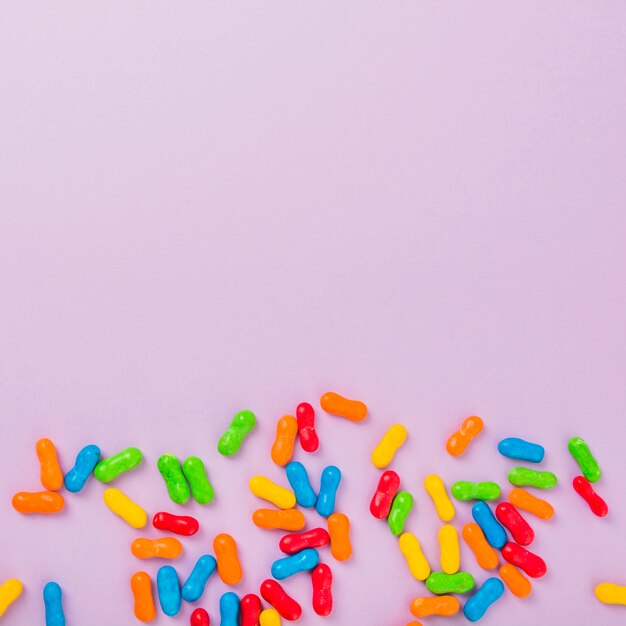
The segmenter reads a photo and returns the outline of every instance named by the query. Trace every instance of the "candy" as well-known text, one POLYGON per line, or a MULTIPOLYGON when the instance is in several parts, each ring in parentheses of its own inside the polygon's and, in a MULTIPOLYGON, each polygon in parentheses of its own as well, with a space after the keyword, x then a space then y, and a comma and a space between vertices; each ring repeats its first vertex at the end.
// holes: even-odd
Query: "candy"
POLYGON ((506 532, 496 519, 488 505, 482 501, 477 501, 472 508, 472 515, 475 521, 480 527, 490 545, 495 548, 500 549, 504 546, 507 541, 506 532))
POLYGON ((131 526, 138 529, 143 528, 147 522, 147 515, 144 509, 142 508, 117 488, 109 488, 104 491, 103 498, 105 503, 111 511, 117 515, 125 521, 131 526))
POLYGON ((242 598, 240 603, 241 619, 241 626, 258 626, 260 617, 262 611, 262 607, 260 599, 256 594, 247 594, 242 598))
POLYGON ((348 518, 345 514, 339 513, 335 513, 329 516, 327 523, 330 540, 330 547, 332 556, 339 561, 345 561, 349 559, 352 553, 352 548, 350 538, 350 523, 348 518))
POLYGON ((199 529, 199 524, 197 520, 190 516, 181 516, 175 515, 165 512, 159 512, 154 515, 152 523, 155 528, 158 529, 168 531, 180 535, 187 536, 191 536, 197 533, 199 529))
POLYGON ((92 444, 86 446, 79 451, 73 468, 69 470, 64 479, 66 489, 70 492, 76 493, 82 490, 91 474, 98 463, 100 458, 100 448, 96 445, 92 444))
POLYGON ((599 601, 606 604, 621 605, 626 606, 626 586, 622 586, 612 583, 601 583, 595 587, 594 592, 599 601))
POLYGON ((294 509, 281 510, 269 509, 258 509, 253 514, 252 519, 254 524, 259 527, 265 529, 277 529, 289 531, 297 531, 304 528, 306 521, 304 516, 301 511, 294 509))
POLYGON ((596 459, 591 452, 587 443, 581 437, 574 437, 569 440, 568 445, 568 449, 572 456, 578 464, 585 478, 590 482, 597 482, 601 476, 601 470, 596 459))
POLYGON ((266 609, 261 612, 260 616, 259 621, 260 626, 280 626, 281 622, 280 615, 276 609, 266 609))
POLYGON ((496 517, 501 524, 510 532, 514 540, 519 544, 525 546, 530 545, 534 539, 534 532, 528 523, 511 503, 507 502, 502 502, 496 506, 496 517))
POLYGON ((291 462, 286 467, 286 475, 290 485, 295 495, 296 500, 299 505, 306 508, 311 508, 315 506, 317 500, 317 496, 311 486, 306 468, 299 462, 291 462))
POLYGON ((158 458, 157 467, 165 482, 170 499, 177 504, 184 504, 190 499, 190 489, 183 473, 181 465, 177 457, 172 454, 164 454, 158 458))
POLYGON ((315 413, 313 407, 308 403, 304 402, 299 404, 296 410, 296 414, 300 444, 303 450, 307 452, 313 452, 317 450, 319 446, 319 439, 315 429, 315 413))
POLYGON ((439 476, 430 473, 424 480, 424 487, 434 504, 438 515, 442 521, 449 522, 455 517, 455 510, 453 505, 448 496, 444 482, 439 476))
POLYGON ((500 567, 499 572, 500 576, 508 588, 516 597, 523 598, 527 597, 532 592, 532 586, 529 580, 513 565, 508 562, 500 567))
POLYGON ((319 564, 312 572, 311 578, 313 591, 312 596, 312 605, 316 614, 322 616, 328 616, 332 611, 333 606, 332 587, 332 583, 333 579, 332 572, 328 565, 324 564, 319 564))
POLYGON ((489 570, 495 569, 498 565, 499 559, 497 553, 487 541, 481 527, 477 524, 471 523, 464 526, 462 532, 462 536, 474 554, 478 565, 484 569, 489 570))
POLYGON ((529 551, 525 548, 515 543, 509 542, 502 549, 502 555, 508 562, 520 568, 529 576, 533 578, 538 578, 546 574, 547 568, 545 562, 540 557, 529 551))
POLYGON ((202 505, 209 504, 215 496, 213 487, 208 479, 204 463, 199 457, 192 456, 187 458, 183 464, 182 469, 183 473, 189 484, 193 498, 197 503, 202 505))
POLYGON ((233 592, 227 592, 220 597, 219 605, 220 607, 220 615, 221 619, 220 624, 222 626, 239 626, 239 606, 240 604, 238 596, 233 592))
POLYGON ((354 422, 360 422, 364 420, 367 415, 367 407, 363 402, 355 400, 350 400, 334 392, 327 392, 321 398, 320 402, 322 409, 328 413, 349 419, 354 422))
POLYGON ((582 476, 578 476, 573 479, 573 488, 587 503, 594 514, 599 517, 605 517, 608 513, 608 504, 597 494, 588 480, 582 476))
POLYGON ((99 481, 107 483, 112 481, 123 473, 131 470, 136 467, 142 462, 143 456, 139 449, 131 447, 124 450, 112 456, 100 461, 96 466, 94 470, 94 475, 99 481))
POLYGON ((278 580, 282 580, 298 573, 314 569, 319 564, 319 554, 316 549, 307 548, 296 554, 285 557, 274 561, 271 567, 271 573, 274 578, 278 580))
POLYGON ((56 449, 53 443, 50 439, 44 438, 38 440, 36 444, 36 452, 40 465, 40 479, 44 488, 50 491, 55 491, 60 489, 63 485, 64 477, 58 461, 56 449))
POLYGON ((66 622, 62 602, 62 588, 55 582, 48 582, 44 587, 43 592, 43 596, 45 611, 45 622, 46 626, 65 626, 66 622))
POLYGON ((225 456, 232 456, 238 452, 246 436, 252 431, 256 424, 256 417, 251 411, 245 410, 236 414, 225 432, 220 439, 217 447, 219 453, 225 456))
POLYGON ((298 435, 298 426, 296 418, 290 415, 284 415, 277 423, 275 439, 271 451, 271 457, 274 463, 280 466, 284 466, 290 461, 292 457, 296 439, 298 435))
POLYGON ((556 476, 553 472, 533 470, 521 467, 510 469, 508 476, 509 481, 514 485, 519 487, 528 486, 543 489, 550 489, 556 486, 558 481, 556 476))
POLYGON ((134 599, 134 615, 139 621, 146 622, 150 622, 154 620, 156 616, 156 612, 152 590, 152 583, 149 574, 143 571, 139 571, 132 575, 131 580, 131 589, 134 599))
POLYGON ((467 619, 472 622, 476 622, 484 616, 486 612, 497 600, 501 598, 504 592, 504 584, 497 578, 488 578, 478 590, 466 603, 464 607, 464 614, 467 619))
POLYGON ((51 491, 44 491, 42 492, 19 492, 15 494, 12 500, 12 505, 15 510, 23 514, 52 514, 57 513, 64 508, 64 499, 61 494, 51 491))
POLYGON ((482 419, 477 416, 470 416, 464 420, 459 430, 451 435, 447 441, 446 445, 446 449, 449 454, 456 457, 464 453, 469 443, 482 431, 484 424, 482 419))
POLYGON ((260 591, 262 597, 277 610, 282 617, 289 621, 296 621, 301 617, 302 613, 301 606, 285 592, 281 585, 276 580, 268 579, 261 584, 260 591))
POLYGON ((451 488, 451 492, 454 498, 461 501, 477 500, 490 501, 497 500, 501 494, 501 490, 499 485, 493 482, 475 482, 459 481, 454 483, 451 488))
POLYGON ((500 454, 508 458, 520 460, 535 463, 539 463, 543 460, 545 452, 544 448, 540 445, 517 438, 505 438, 499 442, 498 447, 500 454))
POLYGON ((417 617, 428 617, 433 615, 442 616, 452 616, 458 613, 460 607, 460 603, 458 599, 452 596, 445 595, 437 597, 419 597, 414 599, 410 606, 410 610, 413 615, 417 617))
POLYGON ((388 429, 383 437, 374 450, 371 457, 372 462, 375 467, 382 469, 386 468, 392 461, 396 453, 406 440, 408 434, 406 427, 400 424, 395 424, 388 429))
POLYGON ((142 559, 158 558, 171 559, 177 558, 182 553, 183 547, 180 541, 174 538, 168 537, 157 539, 137 538, 131 545, 131 553, 136 557, 142 559))
POLYGON ((203 608, 198 608, 193 611, 190 617, 190 626, 210 626, 210 618, 208 612, 203 608))
POLYGON ((183 600, 190 602, 195 602, 201 598, 205 590, 206 584, 215 571, 217 566, 216 559, 211 555, 205 554, 197 560, 189 576, 183 586, 181 592, 183 600))
POLYGON ((378 519, 385 519, 388 517, 392 504, 400 485, 400 478, 396 472, 389 470, 381 475, 375 492, 370 504, 370 511, 373 516, 378 519))
POLYGON ((551 519, 554 514, 554 509, 550 503, 542 499, 538 498, 521 488, 513 488, 510 492, 508 496, 510 502, 518 508, 530 513, 542 519, 547 520, 551 519))
POLYGON ((459 571, 460 563, 460 549, 458 535, 456 528, 450 524, 446 524, 440 528, 438 535, 440 550, 440 564, 443 571, 447 574, 454 574, 459 571))
POLYGON ((282 537, 279 543, 279 547, 281 551, 287 554, 294 554, 306 548, 315 548, 327 545, 330 541, 329 533, 324 528, 316 528, 305 532, 294 534, 289 534, 282 537))
POLYGON ((426 586, 429 591, 438 595, 451 593, 458 594, 468 593, 474 588, 475 584, 473 576, 466 572, 458 572, 453 574, 449 574, 442 572, 432 572, 426 581, 426 586))
POLYGON ((221 580, 228 585, 234 585, 241 581, 243 574, 237 551, 237 545, 233 537, 227 533, 217 534, 214 540, 213 546, 217 561, 218 573, 221 580))
POLYGON ((278 485, 269 479, 263 476, 256 476, 249 480, 249 487, 252 494, 273 504, 279 508, 284 509, 288 509, 294 507, 296 503, 296 497, 292 492, 285 488, 278 485))
POLYGON ((388 518, 388 524, 391 531, 394 536, 399 536, 404 530, 406 520, 413 507, 413 497, 409 492, 401 491, 395 496, 388 518))
POLYGON ((316 512, 323 517, 328 517, 334 512, 336 495, 341 479, 341 471, 335 466, 328 466, 322 472, 320 482, 320 488, 316 504, 316 512))
POLYGON ((16 601, 23 591, 23 585, 20 580, 13 578, 5 581, 0 587, 0 617, 2 617, 12 603, 16 601))
POLYGON ((181 594, 180 585, 176 571, 172 566, 167 565, 160 568, 157 573, 157 587, 160 606, 164 614, 168 616, 173 616, 177 615, 181 608, 181 594))
POLYGON ((431 572, 430 566, 421 548, 419 541, 416 536, 409 532, 405 532, 399 538, 399 546, 402 553, 405 558, 411 574, 417 581, 422 581, 427 579, 431 572))

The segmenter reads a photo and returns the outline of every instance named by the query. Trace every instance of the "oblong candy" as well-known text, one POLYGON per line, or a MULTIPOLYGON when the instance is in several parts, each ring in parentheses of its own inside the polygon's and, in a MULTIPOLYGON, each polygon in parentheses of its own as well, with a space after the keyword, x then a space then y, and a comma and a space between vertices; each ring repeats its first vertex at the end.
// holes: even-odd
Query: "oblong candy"
POLYGON ((153 597, 152 588, 152 582, 148 573, 141 571, 132 575, 131 580, 131 589, 134 600, 134 604, 133 611, 135 616, 139 621, 146 622, 150 622, 154 620, 156 616, 156 610, 153 597))
POLYGON ((442 616, 452 616, 459 612, 460 607, 460 603, 458 599, 452 596, 446 595, 435 597, 419 597, 414 599, 410 606, 410 610, 413 615, 417 617, 428 617, 433 615, 442 616))
POLYGON ((400 485, 400 477, 394 470, 388 470, 381 475, 375 492, 370 503, 370 511, 373 516, 378 519, 385 519, 388 517, 392 504, 400 485))
POLYGON ((333 606, 332 585, 333 578, 331 570, 327 564, 319 564, 312 572, 311 578, 313 587, 312 602, 313 608, 316 614, 322 616, 328 616, 332 611, 333 606))
POLYGON ((509 563, 505 563, 500 567, 499 572, 500 576, 508 588, 516 597, 523 598, 527 597, 532 592, 532 586, 529 580, 513 565, 509 563))
POLYGON ((175 569, 171 566, 167 565, 160 568, 157 573, 157 587, 160 606, 164 614, 171 617, 177 615, 181 608, 181 593, 179 580, 175 569))
POLYGON ((254 428, 256 424, 256 418, 253 412, 245 410, 236 414, 233 418, 229 426, 219 440, 217 448, 219 453, 225 456, 232 456, 238 452, 244 440, 247 436, 254 428))
POLYGON ((464 420, 459 430, 452 434, 448 439, 446 443, 446 449, 449 454, 453 456, 459 456, 464 453, 470 442, 483 430, 484 424, 482 419, 477 416, 470 416, 464 420))
POLYGON ((214 552, 216 557, 219 577, 226 585, 234 585, 240 582, 243 576, 243 573, 238 554, 237 546, 236 542, 232 536, 225 533, 221 533, 216 536, 213 543, 214 552))
POLYGON ((447 524, 440 528, 438 535, 440 550, 440 564, 443 571, 448 574, 454 574, 459 570, 460 564, 460 549, 458 535, 456 528, 453 525, 447 524))
POLYGON ((233 592, 225 592, 220 598, 219 604, 220 608, 220 619, 221 617, 220 626, 239 626, 240 601, 238 596, 233 592))
POLYGON ((181 464, 176 456, 168 453, 160 456, 157 463, 157 467, 165 482, 170 499, 177 504, 184 504, 190 499, 190 489, 183 473, 181 464))
POLYGON ((432 572, 426 581, 426 587, 432 593, 440 595, 452 593, 459 594, 469 593, 475 587, 475 581, 472 575, 466 572, 459 572, 452 574, 447 574, 443 572, 432 572))
POLYGON ((507 543, 507 536, 505 530, 495 518, 489 506, 484 501, 477 501, 472 508, 472 515, 475 521, 480 527, 490 545, 495 548, 500 549, 507 543))
POLYGON ((249 488, 252 494, 273 504, 279 508, 284 509, 289 509, 295 506, 296 502, 296 498, 293 492, 283 487, 278 485, 269 479, 263 476, 255 476, 249 480, 249 488))
POLYGON ((548 471, 539 471, 521 467, 510 469, 508 476, 509 481, 514 485, 520 487, 528 486, 543 489, 550 489, 556 486, 558 482, 556 475, 548 471))
POLYGON ((298 432, 298 424, 296 418, 291 415, 286 415, 279 419, 277 423, 275 439, 271 451, 271 457, 274 463, 280 466, 284 466, 289 463, 292 457, 298 432))
POLYGON ((455 512, 454 506, 448 496, 444 482, 438 475, 430 474, 424 480, 424 487, 434 503, 437 513, 441 520, 445 522, 449 522, 454 518, 455 512))
POLYGON ((261 584, 260 589, 261 596, 271 605, 276 609, 283 618, 289 621, 296 621, 302 616, 302 608, 295 600, 288 595, 280 584, 276 580, 268 579, 261 584))
POLYGON ((89 477, 90 477, 99 461, 101 452, 97 445, 91 444, 81 449, 78 454, 73 468, 69 470, 64 479, 65 487, 68 491, 73 493, 80 492, 84 487, 89 477))
POLYGON ((608 505, 600 495, 596 493, 590 482, 582 476, 578 476, 573 479, 573 488, 587 503, 594 514, 599 517, 605 517, 608 513, 608 505))
POLYGON ((597 599, 602 603, 616 605, 622 605, 626 606, 626 586, 623 586, 608 582, 599 584, 595 587, 594 592, 597 599))
POLYGON ((403 445, 406 440, 408 433, 406 427, 401 424, 395 424, 390 427, 377 445, 372 453, 371 459, 374 466, 380 469, 384 469, 390 464, 399 448, 403 445))
POLYGON ((315 506, 317 500, 317 496, 314 491, 310 483, 307 471, 303 464, 299 462, 292 462, 287 464, 286 469, 286 475, 289 483, 295 495, 296 500, 299 505, 305 508, 311 508, 315 506))
POLYGON ((591 452, 586 441, 579 437, 574 437, 569 440, 568 445, 568 450, 579 466, 585 478, 590 482, 597 482, 601 476, 601 470, 597 461, 591 452))
POLYGON ((94 470, 94 476, 100 481, 106 483, 110 482, 122 474, 131 470, 138 466, 143 460, 142 452, 137 448, 129 447, 114 455, 100 461, 96 466, 94 470))
POLYGON ((320 482, 320 488, 316 504, 316 512, 323 517, 329 517, 334 511, 337 491, 341 481, 341 472, 337 466, 328 466, 322 472, 320 482))
POLYGON ((399 538, 399 547, 406 561, 412 576, 417 580, 422 581, 427 579, 431 572, 430 566, 422 550, 420 543, 416 536, 409 532, 405 532, 399 538))
POLYGON ((451 492, 454 498, 461 501, 477 500, 490 501, 497 500, 501 494, 501 488, 496 482, 480 482, 458 481, 451 486, 451 492))
POLYGON ((280 550, 287 554, 294 554, 306 548, 315 548, 327 545, 330 541, 330 535, 324 528, 315 528, 301 533, 288 534, 281 538, 279 545, 280 550))
POLYGON ((21 581, 15 578, 9 579, 0 585, 0 617, 2 617, 12 603, 16 601, 23 591, 23 585, 21 581))
POLYGON ((406 520, 413 507, 413 497, 408 491, 401 491, 395 496, 388 518, 388 525, 393 535, 398 537, 404 530, 406 520))
POLYGON ((298 404, 296 411, 296 416, 298 427, 300 444, 303 450, 307 452, 313 452, 317 450, 319 446, 319 439, 315 429, 315 411, 311 404, 305 402, 298 404))
POLYGON ((14 495, 12 499, 12 505, 15 510, 23 514, 54 514, 60 512, 64 507, 65 502, 62 495, 53 491, 44 491, 42 492, 20 492, 14 495))
POLYGON ((164 538, 154 539, 141 538, 135 539, 131 545, 131 553, 136 557, 142 559, 158 558, 169 559, 177 558, 183 552, 183 547, 181 543, 178 539, 170 537, 162 537, 164 538))
POLYGON ((327 392, 321 397, 320 402, 322 409, 328 413, 346 418, 354 422, 360 422, 364 420, 367 415, 367 406, 361 401, 348 399, 334 392, 327 392))
POLYGON ((107 488, 102 495, 105 503, 111 511, 117 515, 132 527, 138 529, 143 528, 147 522, 147 513, 143 508, 132 500, 125 494, 117 488, 107 488))
POLYGON ((330 542, 331 553, 334 558, 339 561, 345 561, 349 559, 352 553, 352 547, 350 537, 350 522, 347 516, 341 513, 335 513, 328 517, 327 523, 330 542))
POLYGON ((319 564, 319 554, 317 550, 311 548, 307 548, 298 553, 276 560, 271 567, 271 574, 277 580, 282 580, 298 573, 314 569, 319 564))
POLYGON ((528 523, 512 504, 508 502, 502 502, 496 506, 496 517, 501 524, 508 529, 515 541, 522 546, 530 545, 534 539, 534 532, 528 523))
POLYGON ((501 580, 497 578, 488 578, 473 596, 469 598, 464 607, 464 615, 470 622, 475 622, 481 619, 487 611, 497 600, 501 598, 504 592, 504 586, 501 580))
POLYGON ((512 438, 502 439, 498 445, 498 450, 500 454, 508 458, 520 460, 535 463, 541 463, 544 457, 545 451, 541 445, 529 442, 519 438, 512 438))
POLYGON ((255 594, 250 593, 245 595, 240 602, 241 622, 241 626, 258 626, 260 617, 262 610, 262 605, 259 597, 255 594))
POLYGON ((197 533, 199 529, 199 523, 194 517, 188 516, 180 516, 161 511, 155 514, 152 522, 154 527, 161 530, 165 530, 180 535, 187 536, 191 536, 197 533))
POLYGON ((277 510, 275 509, 258 509, 253 514, 252 519, 254 524, 259 527, 265 529, 277 529, 289 531, 297 531, 303 529, 306 523, 305 518, 302 512, 296 509, 277 510))
POLYGON ((193 612, 190 617, 190 626, 210 626, 210 618, 208 612, 203 608, 196 608, 193 612))
POLYGON ((56 449, 53 442, 50 439, 44 438, 37 441, 36 446, 36 452, 40 465, 40 479, 44 488, 51 491, 55 491, 59 489, 63 486, 64 477, 58 459, 56 449))
POLYGON ((45 611, 45 620, 46 626, 66 626, 66 621, 62 601, 62 590, 58 583, 54 582, 48 582, 44 587, 43 592, 43 596, 45 611))
POLYGON ((550 503, 531 494, 527 491, 521 488, 515 488, 510 491, 508 497, 510 502, 516 507, 532 514, 544 520, 550 520, 554 514, 554 509, 550 503))
POLYGON ((529 576, 533 578, 538 578, 544 576, 548 568, 542 558, 516 543, 508 542, 502 549, 502 555, 508 562, 520 568, 529 576))
POLYGON ((193 498, 197 503, 202 505, 209 504, 213 499, 215 494, 214 489, 208 478, 204 462, 198 457, 192 456, 187 458, 183 464, 182 469, 183 473, 189 484, 193 498))
POLYGON ((211 555, 205 554, 197 560, 189 576, 183 586, 181 591, 181 595, 184 600, 188 602, 194 602, 200 599, 204 592, 207 582, 216 570, 217 566, 217 560, 211 555))
POLYGON ((474 554, 478 565, 484 569, 489 570, 494 569, 498 566, 499 560, 498 554, 488 542, 480 526, 474 523, 469 523, 464 526, 462 532, 462 536, 474 554))

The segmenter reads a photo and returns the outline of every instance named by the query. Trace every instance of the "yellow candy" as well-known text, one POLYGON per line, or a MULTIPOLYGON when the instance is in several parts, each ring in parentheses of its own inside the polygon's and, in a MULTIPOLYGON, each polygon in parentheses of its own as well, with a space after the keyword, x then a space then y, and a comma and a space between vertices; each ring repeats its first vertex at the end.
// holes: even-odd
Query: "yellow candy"
POLYGON ((458 572, 460 565, 460 551, 458 533, 454 526, 448 524, 441 527, 438 535, 440 547, 440 564, 443 571, 447 574, 454 574, 458 572))
POLYGON ((279 612, 275 609, 266 609, 261 612, 259 618, 259 622, 260 626, 281 626, 281 621, 279 612))
POLYGON ((442 479, 437 475, 431 474, 426 477, 424 481, 424 487, 431 498, 435 506, 438 515, 442 521, 447 522, 451 521, 455 515, 455 509, 447 493, 445 485, 442 479))
POLYGON ((293 492, 276 484, 267 478, 262 476, 255 476, 249 482, 250 491, 256 496, 269 502, 282 509, 289 509, 294 507, 296 503, 296 498, 293 492))
POLYGON ((105 504, 117 515, 125 521, 131 526, 138 529, 144 527, 147 522, 147 515, 145 510, 133 501, 121 491, 116 488, 107 488, 103 495, 105 504))
POLYGON ((419 541, 416 536, 409 532, 405 532, 399 538, 399 543, 400 549, 405 558, 413 577, 417 580, 422 581, 427 579, 431 572, 429 564, 421 548, 419 541))
POLYGON ((0 617, 4 614, 8 607, 21 595, 23 588, 23 584, 17 579, 9 579, 0 586, 0 617))
POLYGON ((612 583, 603 583, 596 586, 594 591, 597 598, 600 602, 607 604, 626 605, 626 586, 622 586, 612 583))
POLYGON ((402 424, 395 424, 389 428, 379 443, 373 451, 371 459, 375 467, 382 469, 387 467, 391 462, 398 449, 403 445, 407 437, 407 430, 402 424))

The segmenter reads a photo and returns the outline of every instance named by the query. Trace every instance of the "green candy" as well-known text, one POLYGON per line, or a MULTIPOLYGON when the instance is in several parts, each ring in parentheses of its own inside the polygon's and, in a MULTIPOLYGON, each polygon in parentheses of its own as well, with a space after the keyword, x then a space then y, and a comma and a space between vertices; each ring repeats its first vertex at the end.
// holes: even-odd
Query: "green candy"
POLYGON ((182 470, 181 465, 177 457, 172 454, 164 454, 158 460, 157 467, 165 482, 170 497, 172 501, 178 504, 184 504, 190 499, 190 490, 182 470))
POLYGON ((256 424, 256 417, 251 411, 245 410, 236 414, 232 420, 230 425, 220 439, 217 447, 219 453, 225 456, 232 456, 238 452, 244 439, 252 430, 256 424))
POLYGON ((475 585, 475 581, 472 575, 466 572, 458 572, 454 574, 447 574, 443 572, 432 572, 426 580, 426 586, 430 592, 438 595, 451 593, 460 594, 468 593, 474 589, 475 585))
POLYGON ((143 458, 142 452, 136 448, 130 447, 118 453, 99 462, 94 469, 94 475, 100 482, 109 483, 123 473, 133 469, 141 463, 143 458))
POLYGON ((475 500, 492 501, 497 500, 501 494, 501 489, 499 485, 493 482, 476 482, 458 481, 453 484, 451 488, 451 492, 454 498, 461 501, 475 500))
POLYGON ((568 448, 570 453, 580 467, 585 478, 590 482, 597 482, 601 476, 601 470, 597 461, 591 452, 588 445, 585 440, 579 437, 574 437, 568 441, 568 448))
POLYGON ((413 497, 409 492, 401 491, 396 496, 393 501, 391 509, 388 518, 388 524, 391 531, 394 536, 398 536, 403 532, 406 520, 413 507, 413 497))
POLYGON ((184 474, 190 486, 193 497, 199 504, 208 504, 214 499, 214 490, 207 476, 203 461, 197 457, 193 456, 186 459, 182 468, 184 474))
POLYGON ((547 471, 539 471, 521 467, 511 469, 508 475, 509 482, 518 487, 527 486, 543 489, 551 489, 557 485, 557 478, 554 473, 547 471))

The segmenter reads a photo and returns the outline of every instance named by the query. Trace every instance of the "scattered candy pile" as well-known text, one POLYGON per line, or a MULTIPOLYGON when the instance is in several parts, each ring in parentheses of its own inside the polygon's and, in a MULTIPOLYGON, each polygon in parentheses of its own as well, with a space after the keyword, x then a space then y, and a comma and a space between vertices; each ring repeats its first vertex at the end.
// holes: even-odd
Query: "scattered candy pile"
MULTIPOLYGON (((255 510, 252 523, 261 528, 288 531, 277 544, 284 556, 271 564, 271 577, 260 584, 260 597, 252 592, 240 598, 233 592, 224 593, 219 601, 221 626, 278 626, 282 619, 293 622, 302 616, 302 608, 278 582, 301 572, 310 572, 313 611, 323 617, 333 612, 332 570, 320 560, 319 548, 329 545, 332 558, 342 563, 352 555, 349 517, 334 510, 342 472, 332 464, 321 472, 319 493, 313 491, 305 465, 292 459, 297 440, 304 451, 312 454, 319 448, 314 409, 309 403, 300 403, 295 416, 287 415, 278 421, 270 459, 284 469, 290 490, 260 475, 250 478, 250 493, 275 507, 255 510), (296 506, 313 509, 326 521, 326 526, 303 531, 306 518, 296 506), (271 607, 264 609, 261 598, 271 607)), ((506 563, 464 602, 463 613, 470 622, 479 621, 507 589, 520 599, 532 593, 529 578, 541 578, 548 569, 543 559, 526 548, 534 541, 534 531, 519 510, 549 521, 555 512, 548 502, 526 491, 527 487, 546 490, 558 484, 554 473, 516 466, 507 475, 514 487, 494 511, 488 503, 501 499, 501 487, 493 482, 455 482, 449 490, 455 500, 474 502, 471 511, 475 523, 466 524, 460 534, 473 553, 480 568, 491 571, 499 567, 499 550, 506 563)), ((416 618, 457 615, 462 605, 456 595, 474 592, 475 580, 470 572, 461 571, 459 533, 451 523, 456 511, 442 478, 431 473, 423 484, 443 524, 438 534, 441 571, 433 571, 416 536, 404 528, 413 507, 413 495, 400 489, 400 476, 388 467, 409 434, 402 424, 391 425, 371 454, 372 464, 382 471, 369 508, 374 519, 386 520, 392 534, 396 536, 411 575, 433 595, 413 599, 409 609, 416 618)), ((54 444, 48 439, 40 439, 36 445, 44 491, 16 493, 11 504, 22 514, 53 514, 62 510, 66 501, 58 491, 64 486, 69 493, 81 492, 92 473, 99 482, 110 483, 143 462, 141 450, 131 447, 103 460, 97 445, 88 445, 78 453, 74 467, 63 476, 54 444)), ((215 571, 225 585, 237 585, 244 577, 235 539, 225 532, 214 537, 213 554, 201 554, 182 586, 176 569, 170 565, 160 566, 155 577, 160 609, 166 616, 177 616, 184 602, 193 603, 202 599, 207 583, 215 571)), ((215 496, 202 459, 192 456, 182 463, 172 454, 163 454, 156 463, 172 502, 183 506, 191 498, 201 505, 208 505, 215 496)), ((567 447, 584 475, 574 477, 573 487, 599 518, 608 515, 608 506, 591 485, 601 479, 600 467, 583 438, 571 438, 567 447)), ((177 559, 184 549, 177 537, 165 536, 157 539, 137 538, 131 543, 131 554, 138 559, 177 559)), ((149 520, 145 510, 117 488, 108 487, 102 496, 109 509, 133 528, 144 528, 149 520)), ((217 444, 219 454, 233 457, 256 425, 256 416, 248 410, 237 414, 217 444)), ((130 584, 134 600, 134 616, 147 623, 156 618, 152 578, 146 571, 133 573, 130 584)), ((321 397, 322 410, 358 423, 364 420, 368 412, 366 404, 330 392, 321 397)), ((501 456, 537 465, 543 461, 544 447, 516 438, 506 438, 497 445, 501 456)), ((157 529, 182 537, 193 536, 201 527, 195 518, 162 511, 155 513, 151 523, 157 529)), ((457 458, 484 429, 482 419, 473 415, 447 440, 446 451, 457 458)), ((51 581, 43 589, 46 626, 65 626, 61 586, 51 581)), ((626 587, 604 582, 594 590, 600 602, 626 605, 626 587)), ((22 583, 14 577, 0 585, 0 618, 22 593, 22 583)), ((190 619, 191 626, 210 626, 210 616, 204 608, 195 608, 190 619)), ((420 626, 415 620, 407 626, 420 626)))

